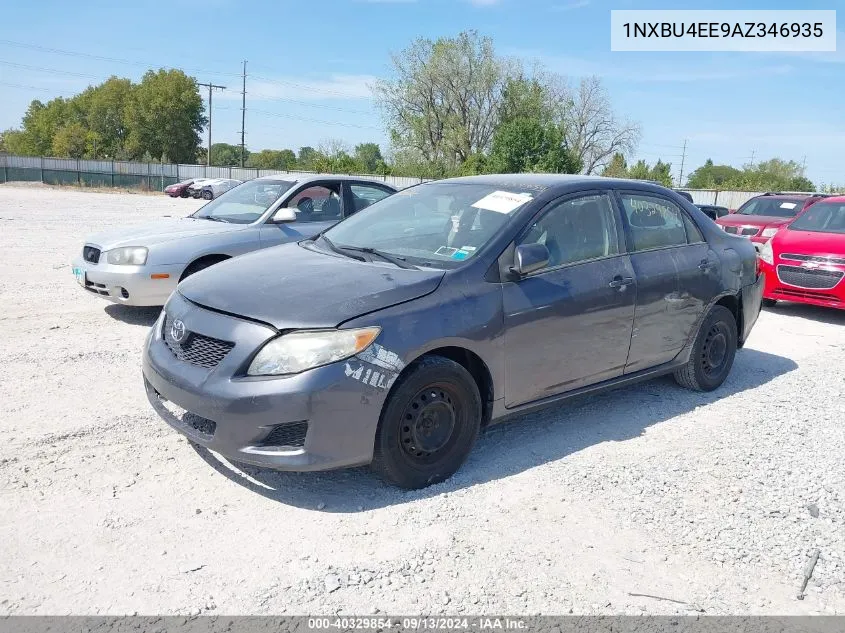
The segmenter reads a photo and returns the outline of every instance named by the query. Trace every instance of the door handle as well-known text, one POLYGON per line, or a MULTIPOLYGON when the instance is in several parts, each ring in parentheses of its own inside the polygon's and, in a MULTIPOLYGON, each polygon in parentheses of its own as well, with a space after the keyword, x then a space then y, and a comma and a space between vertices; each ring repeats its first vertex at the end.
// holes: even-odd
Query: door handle
POLYGON ((707 260, 702 260, 698 267, 702 272, 707 272, 707 271, 716 267, 718 263, 707 260))
POLYGON ((608 285, 612 288, 618 288, 623 291, 628 285, 633 284, 634 279, 630 277, 623 277, 618 275, 611 280, 608 285))

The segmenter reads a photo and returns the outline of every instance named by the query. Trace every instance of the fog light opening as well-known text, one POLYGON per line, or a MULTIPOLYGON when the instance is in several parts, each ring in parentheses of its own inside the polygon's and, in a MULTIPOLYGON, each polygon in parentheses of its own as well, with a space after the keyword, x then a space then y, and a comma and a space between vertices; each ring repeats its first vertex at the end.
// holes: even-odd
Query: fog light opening
POLYGON ((121 287, 120 289, 120 293, 122 298, 127 299, 129 298, 129 294, 127 290, 125 288, 121 287))

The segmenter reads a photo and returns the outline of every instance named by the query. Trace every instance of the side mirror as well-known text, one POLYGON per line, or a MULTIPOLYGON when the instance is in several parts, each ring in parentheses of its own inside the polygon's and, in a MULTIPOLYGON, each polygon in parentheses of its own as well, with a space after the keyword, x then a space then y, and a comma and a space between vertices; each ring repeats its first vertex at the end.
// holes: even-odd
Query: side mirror
POLYGON ((282 223, 295 222, 297 218, 294 209, 287 207, 283 207, 278 209, 272 217, 272 222, 277 223, 282 223))
POLYGON ((544 244, 535 243, 531 244, 523 244, 516 247, 514 255, 514 264, 511 268, 512 271, 521 276, 523 276, 547 266, 550 258, 550 254, 547 248, 544 244))

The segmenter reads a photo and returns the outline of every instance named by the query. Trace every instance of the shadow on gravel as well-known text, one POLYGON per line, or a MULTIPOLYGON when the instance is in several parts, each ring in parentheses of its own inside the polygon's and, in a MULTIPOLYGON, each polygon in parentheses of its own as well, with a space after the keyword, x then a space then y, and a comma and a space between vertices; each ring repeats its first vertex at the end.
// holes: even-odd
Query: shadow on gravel
POLYGON ((610 441, 622 441, 640 436, 646 428, 714 402, 758 387, 797 368, 797 364, 790 359, 752 349, 744 349, 738 353, 732 372, 723 386, 711 393, 692 392, 677 386, 670 376, 594 396, 583 396, 544 410, 511 418, 508 422, 492 426, 481 435, 466 463, 450 480, 423 490, 403 491, 384 484, 366 468, 360 468, 318 473, 288 473, 239 464, 235 468, 203 447, 191 444, 195 450, 209 465, 232 481, 269 499, 294 506, 338 513, 347 513, 374 509, 458 491, 471 486, 510 476, 565 457, 592 445, 610 441))
POLYGON ((154 324, 161 312, 162 307, 141 307, 129 306, 118 304, 109 304, 103 310, 113 319, 132 325, 140 325, 150 327, 154 324))
POLYGON ((822 323, 845 326, 845 310, 833 308, 827 308, 805 304, 785 302, 779 302, 775 306, 766 308, 764 310, 777 314, 802 318, 822 323))

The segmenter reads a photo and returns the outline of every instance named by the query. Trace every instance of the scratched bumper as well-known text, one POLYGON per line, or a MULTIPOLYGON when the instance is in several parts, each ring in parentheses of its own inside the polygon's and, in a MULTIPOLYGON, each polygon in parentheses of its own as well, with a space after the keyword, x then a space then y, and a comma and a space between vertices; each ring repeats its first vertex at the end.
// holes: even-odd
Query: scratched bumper
POLYGON ((323 470, 365 464, 371 461, 376 429, 387 389, 370 367, 370 384, 364 384, 363 375, 355 375, 364 363, 344 361, 291 376, 270 378, 245 376, 245 370, 257 350, 278 333, 270 327, 205 310, 186 301, 177 292, 168 303, 164 311, 183 321, 187 331, 235 343, 234 347, 216 367, 209 369, 178 360, 162 338, 163 316, 150 331, 143 354, 144 385, 151 405, 169 425, 195 442, 236 461, 282 470, 323 470), (267 442, 279 426, 307 423, 304 445, 286 446, 267 442))

